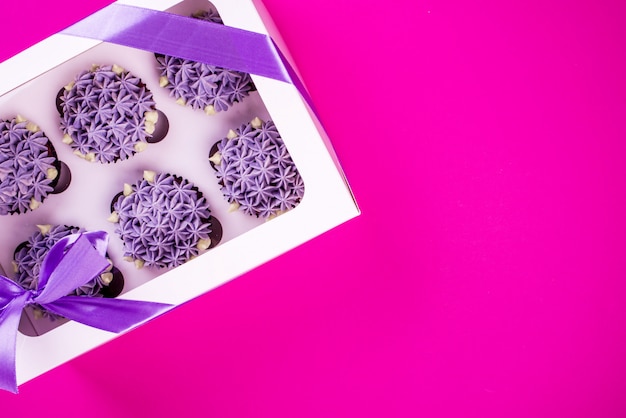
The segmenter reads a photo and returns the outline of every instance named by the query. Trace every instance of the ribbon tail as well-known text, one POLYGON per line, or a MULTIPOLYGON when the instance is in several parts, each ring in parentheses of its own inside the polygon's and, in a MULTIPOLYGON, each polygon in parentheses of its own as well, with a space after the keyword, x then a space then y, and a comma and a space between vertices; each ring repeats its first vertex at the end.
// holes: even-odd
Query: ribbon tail
POLYGON ((53 302, 41 305, 46 309, 56 314, 86 325, 112 332, 119 333, 129 330, 154 317, 171 309, 173 305, 151 302, 117 299, 100 298, 80 296, 65 296, 53 302))
POLYGON ((8 303, 6 307, 0 312, 0 389, 6 390, 14 393, 18 393, 16 372, 16 347, 17 335, 21 314, 29 297, 29 293, 23 293, 8 303))

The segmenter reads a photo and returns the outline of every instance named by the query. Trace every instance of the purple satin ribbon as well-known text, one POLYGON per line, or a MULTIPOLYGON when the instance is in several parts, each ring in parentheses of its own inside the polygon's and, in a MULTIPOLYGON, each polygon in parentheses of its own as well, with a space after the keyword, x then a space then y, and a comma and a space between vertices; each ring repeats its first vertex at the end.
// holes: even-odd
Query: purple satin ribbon
POLYGON ((112 332, 119 333, 127 330, 153 317, 170 309, 172 305, 150 302, 80 296, 67 296, 72 291, 84 285, 105 270, 110 265, 105 255, 109 236, 103 231, 71 235, 59 241, 50 249, 43 262, 36 290, 26 290, 8 278, 0 275, 0 388, 17 394, 17 385, 15 363, 17 334, 22 311, 27 305, 37 304, 50 312, 93 327, 112 332))
POLYGON ((206 21, 153 10, 118 4, 111 4, 61 32, 65 34, 99 40, 200 62, 237 71, 260 75, 286 82, 292 83, 291 77, 284 65, 270 37, 261 34, 206 21))

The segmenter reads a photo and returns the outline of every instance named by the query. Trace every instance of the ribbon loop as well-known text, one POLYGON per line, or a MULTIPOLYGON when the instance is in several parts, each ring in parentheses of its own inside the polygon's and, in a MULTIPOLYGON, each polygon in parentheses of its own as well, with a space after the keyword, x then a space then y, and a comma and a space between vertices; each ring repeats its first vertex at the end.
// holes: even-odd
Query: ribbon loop
POLYGON ((40 292, 35 298, 35 302, 43 305, 54 301, 67 295, 74 290, 90 281, 96 276, 109 266, 108 261, 94 248, 85 235, 81 235, 76 241, 68 245, 66 241, 54 248, 71 248, 72 251, 64 254, 52 271, 49 263, 42 263, 42 274, 48 277, 43 289, 39 286, 40 292), (93 260, 89 263, 81 263, 81 259, 93 260))
POLYGON ((23 288, 13 281, 1 275, 0 276, 0 312, 14 299, 26 291, 23 288))

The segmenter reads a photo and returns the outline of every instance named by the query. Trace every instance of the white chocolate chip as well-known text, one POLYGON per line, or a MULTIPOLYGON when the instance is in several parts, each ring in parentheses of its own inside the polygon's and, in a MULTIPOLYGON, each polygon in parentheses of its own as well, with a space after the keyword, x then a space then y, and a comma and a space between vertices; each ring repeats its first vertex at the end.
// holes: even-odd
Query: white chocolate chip
POLYGON ((250 123, 253 128, 257 129, 261 127, 263 123, 263 122, 260 118, 256 117, 250 123))
POLYGON ((118 75, 122 74, 125 71, 124 68, 115 64, 113 64, 112 69, 112 71, 118 75))
POLYGON ((142 152, 146 150, 148 145, 146 142, 137 142, 133 147, 136 152, 142 152))
POLYGON ((52 227, 52 225, 48 224, 44 225, 36 225, 42 235, 45 236, 49 233, 52 227))
POLYGON ((205 114, 210 115, 215 115, 216 113, 215 107, 212 105, 207 105, 204 109, 205 114))
POLYGON ((74 142, 70 135, 66 134, 65 134, 62 139, 62 142, 68 145, 72 144, 74 142))
POLYGON ((87 157, 78 150, 76 150, 72 153, 75 155, 83 159, 84 159, 87 157))
POLYGON ((18 265, 16 261, 12 261, 13 272, 16 273, 18 272, 18 265))
POLYGON ((156 177, 156 172, 148 170, 145 170, 143 173, 143 178, 147 181, 151 183, 154 182, 154 181, 156 177))
POLYGON ((96 64, 92 64, 92 66, 90 70, 92 72, 93 72, 97 71, 100 67, 96 64))
POLYGON ((109 217, 107 219, 108 222, 115 223, 119 222, 119 214, 115 211, 113 211, 109 217))
POLYGON ((96 158, 94 152, 90 152, 85 155, 85 159, 90 162, 94 162, 96 158))
POLYGON ((39 131, 39 128, 35 123, 31 122, 27 122, 26 127, 26 129, 30 131, 31 132, 35 133, 39 131))
POLYGON ((182 98, 177 99, 176 102, 178 104, 185 107, 186 103, 185 99, 181 97, 182 98))
POLYGON ((220 152, 215 152, 209 159, 209 161, 216 165, 220 165, 222 160, 220 152))
POLYGON ((107 257, 107 261, 109 264, 107 267, 104 271, 105 272, 110 272, 112 270, 113 266, 113 265, 112 261, 108 258, 107 257))
POLYGON ((154 122, 153 122, 146 120, 144 124, 144 129, 145 131, 148 135, 152 135, 153 134, 155 130, 155 126, 154 122))
POLYGON ((169 81, 167 77, 163 76, 161 76, 159 80, 159 83, 160 87, 166 87, 169 83, 169 81))
POLYGON ((231 203, 228 209, 228 212, 234 212, 238 210, 240 206, 237 202, 232 202, 234 203, 231 203))
POLYGON ((123 194, 124 196, 128 196, 132 194, 133 190, 131 185, 127 183, 124 183, 123 188, 123 194))
POLYGON ((27 121, 23 116, 18 114, 15 119, 15 120, 17 123, 21 123, 27 121))
POLYGON ((229 139, 233 139, 237 137, 238 136, 236 132, 234 130, 230 129, 227 134, 227 138, 229 139))
POLYGON ((130 262, 134 262, 134 259, 132 257, 128 256, 124 256, 123 259, 125 261, 130 262))
POLYGON ((210 247, 211 243, 211 242, 210 238, 205 239, 199 240, 198 245, 197 243, 197 248, 202 251, 206 250, 210 247))
POLYGON ((151 122, 154 124, 156 124, 158 120, 159 115, 157 111, 146 111, 144 114, 146 121, 151 122))
POLYGON ((142 260, 135 260, 134 263, 136 268, 138 269, 142 269, 144 266, 145 262, 142 260))
POLYGON ((37 209, 41 204, 42 203, 38 201, 33 198, 32 197, 29 206, 30 209, 33 210, 37 209))
POLYGON ((36 308, 32 310, 34 319, 42 319, 43 317, 43 311, 40 309, 36 308))
POLYGON ((113 274, 109 272, 105 272, 100 275, 100 278, 103 284, 108 286, 112 281, 113 279, 113 274))
POLYGON ((63 88, 67 91, 69 91, 74 87, 75 83, 73 80, 72 82, 69 83, 63 88))
POLYGON ((46 173, 47 177, 47 179, 52 180, 56 179, 59 173, 57 169, 54 167, 52 167, 48 169, 46 173))

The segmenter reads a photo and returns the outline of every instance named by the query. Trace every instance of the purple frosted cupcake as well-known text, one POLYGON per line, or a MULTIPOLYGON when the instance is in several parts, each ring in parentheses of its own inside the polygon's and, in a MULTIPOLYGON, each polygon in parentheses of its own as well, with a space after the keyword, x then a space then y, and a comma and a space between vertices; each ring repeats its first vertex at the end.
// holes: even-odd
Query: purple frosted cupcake
MULTIPOLYGON (((226 110, 234 104, 243 100, 252 91, 256 89, 249 74, 230 70, 193 61, 155 53, 158 69, 161 73, 160 86, 167 88, 179 104, 189 106, 195 109, 201 109, 209 115, 226 110)), ((219 24, 223 23, 217 12, 212 10, 195 13, 192 17, 219 24)))
POLYGON ((116 224, 115 231, 124 243, 124 259, 135 263, 136 267, 151 266, 161 268, 178 266, 217 244, 221 238, 221 227, 218 221, 212 216, 208 203, 196 187, 186 179, 170 174, 145 171, 143 178, 134 184, 125 184, 122 192, 115 197, 112 206, 112 215, 108 220, 116 224))
POLYGON ((145 150, 148 144, 162 140, 168 130, 168 122, 164 115, 158 111, 152 94, 140 78, 116 65, 94 66, 91 70, 80 73, 74 80, 60 91, 57 100, 57 105, 61 118, 61 129, 64 134, 63 141, 73 149, 75 154, 89 161, 97 161, 103 163, 109 163, 127 159, 137 153, 145 150))
POLYGON ((0 215, 19 214, 38 208, 49 194, 62 192, 69 184, 70 178, 69 170, 64 164, 57 160, 56 154, 50 141, 37 125, 17 115, 17 118, 0 122, 0 215))
POLYGON ((217 178, 224 196, 231 205, 231 210, 241 210, 247 214, 268 219, 290 210, 299 204, 304 194, 304 184, 272 120, 265 122, 256 117, 248 124, 244 124, 238 129, 229 131, 227 137, 223 139, 212 148, 209 160, 216 171, 217 178))
MULTIPOLYGON (((13 268, 16 282, 26 289, 33 290, 37 288, 41 265, 49 250, 59 241, 69 235, 86 231, 77 227, 61 225, 38 225, 39 231, 30 236, 28 240, 19 245, 14 252, 13 268)), ((121 274, 112 264, 107 270, 89 282, 73 291, 70 295, 97 297, 116 297, 121 291, 125 282, 121 274)), ((39 313, 48 314, 43 308, 39 307, 39 313)))

